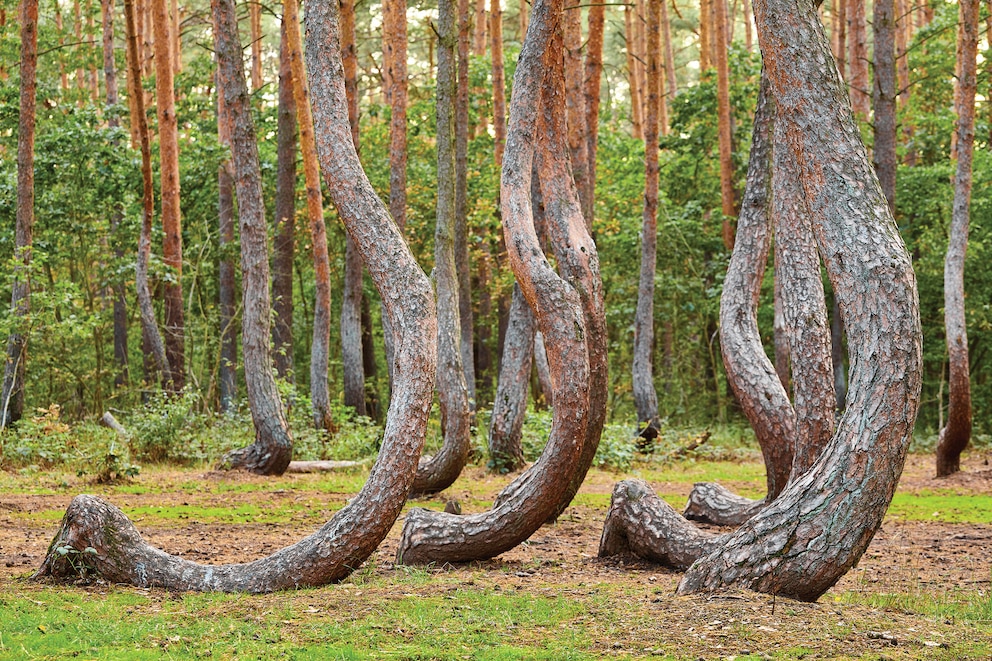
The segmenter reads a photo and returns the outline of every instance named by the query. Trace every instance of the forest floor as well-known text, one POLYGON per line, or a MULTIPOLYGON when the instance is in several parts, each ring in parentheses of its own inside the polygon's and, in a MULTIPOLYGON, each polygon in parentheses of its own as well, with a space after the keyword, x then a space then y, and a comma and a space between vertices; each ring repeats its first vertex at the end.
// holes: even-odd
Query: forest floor
MULTIPOLYGON (((77 492, 98 493, 123 508, 152 545, 204 563, 243 562, 259 558, 316 530, 360 488, 366 472, 271 477, 151 466, 127 484, 96 485, 74 475, 57 473, 0 473, 0 658, 467 658, 530 658, 819 659, 992 659, 992 454, 973 452, 966 457, 961 475, 935 480, 931 456, 911 455, 887 519, 860 563, 816 603, 808 604, 739 590, 710 596, 675 596, 680 574, 640 561, 596 558, 603 519, 614 483, 626 476, 593 470, 572 507, 556 525, 545 526, 523 545, 491 561, 459 566, 416 568, 393 565, 402 517, 374 557, 342 584, 275 595, 189 595, 103 584, 64 587, 39 584, 25 579, 38 567, 64 509, 77 492)), ((760 496, 764 475, 759 462, 682 462, 672 464, 636 463, 630 474, 646 480, 678 509, 695 481, 714 478, 743 493, 760 496)), ((493 476, 472 466, 445 495, 412 505, 443 509, 446 497, 459 499, 465 513, 483 510, 512 476, 493 476)))

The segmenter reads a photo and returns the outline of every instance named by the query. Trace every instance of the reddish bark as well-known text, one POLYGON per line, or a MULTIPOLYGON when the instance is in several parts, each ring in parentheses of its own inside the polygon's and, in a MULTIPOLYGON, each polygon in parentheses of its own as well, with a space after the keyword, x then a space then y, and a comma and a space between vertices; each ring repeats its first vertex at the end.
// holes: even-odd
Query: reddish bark
MULTIPOLYGON (((218 293, 219 297, 220 351, 218 374, 219 402, 221 411, 228 412, 235 406, 237 366, 237 334, 235 326, 236 306, 235 285, 235 264, 230 250, 235 239, 234 228, 234 185, 230 159, 225 159, 218 168, 218 211, 219 249, 220 255, 218 293)), ((229 117, 224 98, 224 92, 218 75, 217 104, 218 143, 230 149, 229 129, 229 117)))
POLYGON ((605 3, 595 3, 589 8, 588 23, 588 34, 585 67, 584 94, 587 167, 585 186, 578 188, 587 230, 591 232, 595 209, 596 160, 597 154, 600 106, 601 78, 603 66, 603 48, 605 13, 605 3))
POLYGON ((262 51, 261 10, 261 3, 255 0, 250 0, 248 3, 250 37, 251 43, 251 85, 253 91, 259 90, 263 85, 262 74, 262 51))
POLYGON ((633 138, 643 140, 642 111, 643 105, 637 58, 641 57, 637 50, 637 42, 634 24, 635 19, 634 8, 627 4, 624 9, 625 24, 626 62, 628 74, 628 82, 630 90, 631 116, 633 138))
POLYGON ((847 62, 847 25, 848 21, 847 14, 847 9, 849 0, 834 0, 833 18, 834 46, 833 50, 842 79, 846 79, 848 76, 846 64, 847 62))
POLYGON ((563 14, 564 28, 566 95, 568 141, 572 172, 579 190, 583 190, 588 186, 589 176, 589 161, 586 120, 587 116, 583 91, 583 73, 581 53, 582 46, 581 11, 577 9, 567 9, 563 14))
POLYGON ((267 475, 282 474, 292 458, 292 444, 273 372, 270 348, 270 319, 269 272, 267 248, 267 230, 258 153, 238 34, 234 0, 213 0, 215 48, 218 64, 218 90, 223 95, 222 108, 226 109, 226 128, 230 141, 234 181, 237 196, 240 233, 242 279, 242 341, 246 387, 256 438, 251 445, 229 452, 222 460, 222 465, 267 475))
POLYGON ((716 56, 718 124, 719 141, 722 224, 722 234, 724 245, 729 252, 733 249, 734 237, 733 218, 737 216, 734 183, 734 173, 732 147, 732 121, 729 96, 729 75, 726 0, 713 0, 713 12, 716 56))
POLYGON ((868 58, 866 28, 867 23, 866 18, 865 0, 848 0, 847 14, 848 30, 848 57, 850 98, 854 113, 860 122, 868 121, 870 99, 869 88, 868 58))
POLYGON ((699 56, 700 72, 704 72, 713 67, 713 46, 712 42, 713 38, 713 2, 716 0, 699 0, 699 56))
POLYGON ((959 44, 958 57, 960 72, 957 114, 957 166, 955 176, 955 188, 949 241, 944 270, 945 312, 945 334, 948 352, 949 376, 948 417, 940 436, 937 452, 937 476, 946 476, 960 471, 960 455, 970 441, 972 422, 967 326, 965 314, 964 270, 969 230, 975 122, 975 100, 977 81, 977 49, 979 26, 979 0, 962 0, 959 4, 959 44))
POLYGON ((667 95, 663 93, 662 103, 666 106, 672 102, 677 94, 677 82, 674 61, 674 50, 671 35, 670 23, 668 11, 668 2, 666 0, 661 3, 660 9, 661 37, 661 45, 664 62, 665 80, 667 87, 667 95))
POLYGON ((436 329, 431 288, 363 173, 350 138, 342 78, 336 3, 317 4, 308 7, 307 26, 312 39, 307 55, 313 83, 312 90, 324 178, 349 231, 355 236, 397 332, 397 375, 393 401, 379 458, 364 489, 315 534, 266 558, 248 564, 207 566, 170 556, 147 545, 119 510, 94 498, 82 495, 72 502, 39 575, 75 580, 80 572, 57 549, 68 546, 76 550, 89 572, 109 581, 182 590, 268 591, 313 586, 340 580, 363 563, 385 537, 405 503, 426 428, 433 391, 433 373, 436 356, 436 329), (97 553, 83 552, 89 546, 97 553))
POLYGON ((502 167, 503 156, 506 140, 506 116, 505 83, 502 36, 502 17, 501 0, 491 0, 489 22, 493 94, 494 150, 495 162, 498 168, 502 167))
MULTIPOLYGON (((16 317, 23 319, 29 314, 30 298, 30 285, 29 272, 32 254, 34 215, 34 149, 36 116, 38 12, 38 0, 22 0, 20 15, 21 30, 20 95, 17 160, 17 198, 15 234, 15 267, 11 307, 16 317)), ((22 418, 24 406, 24 385, 27 338, 24 332, 14 332, 9 336, 2 391, 2 409, 0 413, 0 429, 22 418)))

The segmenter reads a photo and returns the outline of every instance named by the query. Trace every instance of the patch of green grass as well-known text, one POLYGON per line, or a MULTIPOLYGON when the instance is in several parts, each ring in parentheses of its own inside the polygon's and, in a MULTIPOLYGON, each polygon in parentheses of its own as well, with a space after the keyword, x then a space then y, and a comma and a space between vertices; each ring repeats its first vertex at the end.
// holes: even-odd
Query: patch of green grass
POLYGON ((989 633, 988 641, 992 641, 992 593, 955 590, 904 593, 864 592, 846 592, 839 596, 840 600, 845 603, 865 605, 881 609, 926 616, 936 621, 949 622, 963 621, 989 633))
POLYGON ((886 516, 907 520, 958 523, 974 523, 985 524, 992 523, 992 494, 961 494, 951 490, 924 490, 914 493, 896 492, 886 516))
POLYGON ((703 482, 740 483, 744 482, 753 483, 754 494, 743 494, 758 497, 763 496, 765 483, 765 471, 763 463, 759 461, 735 462, 700 460, 687 460, 676 463, 661 465, 646 463, 635 464, 632 475, 651 482, 668 482, 688 484, 703 482))

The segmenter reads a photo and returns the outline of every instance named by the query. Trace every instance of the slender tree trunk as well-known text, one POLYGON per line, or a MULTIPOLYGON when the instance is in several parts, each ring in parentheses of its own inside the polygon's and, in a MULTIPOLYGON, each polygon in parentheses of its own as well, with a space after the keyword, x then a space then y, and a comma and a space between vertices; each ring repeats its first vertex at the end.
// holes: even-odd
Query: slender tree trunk
POLYGON ((831 315, 831 346, 834 380, 834 388, 837 411, 843 411, 846 407, 847 388, 843 341, 843 328, 838 301, 835 295, 831 315))
POLYGON ((746 49, 749 53, 753 51, 753 40, 752 21, 750 1, 748 0, 742 0, 742 6, 745 35, 745 45, 746 49))
MULTIPOLYGON (((674 61, 674 50, 671 35, 671 25, 668 12, 668 1, 664 0, 661 5, 660 19, 662 34, 661 33, 665 73, 665 80, 667 87, 667 98, 661 101, 667 105, 671 103, 677 94, 677 81, 674 61)), ((747 6, 747 0, 745 0, 745 6, 747 6)))
POLYGON ((658 119, 660 66, 659 49, 659 0, 649 0, 648 35, 648 110, 645 128, 645 199, 642 220, 642 250, 637 305, 634 328, 634 352, 632 373, 634 398, 640 433, 650 440, 657 436, 658 416, 657 396, 654 384, 652 350, 654 339, 654 283, 656 263, 657 216, 659 176, 658 161, 658 119))
POLYGON ((182 242, 178 148, 178 134, 173 75, 172 44, 166 0, 151 0, 155 39, 156 105, 159 130, 161 215, 163 232, 163 262, 171 271, 171 280, 164 284, 165 312, 165 347, 170 369, 165 387, 171 392, 180 392, 185 384, 184 309, 182 291, 182 242))
POLYGON ((336 3, 308 4, 307 26, 309 35, 308 64, 314 75, 312 85, 324 178, 345 223, 359 245, 397 332, 397 376, 393 401, 381 452, 365 488, 315 534, 254 563, 216 566, 199 565, 149 547, 119 510, 90 496, 80 496, 71 504, 47 559, 37 575, 76 581, 78 569, 54 550, 65 544, 73 545, 89 570, 109 582, 164 587, 175 590, 215 590, 260 592, 320 585, 341 580, 363 563, 387 535, 405 503, 424 438, 433 392, 433 374, 436 355, 436 328, 431 287, 363 173, 350 140, 342 79, 336 3), (97 553, 83 553, 90 546, 97 553))
MULTIPOLYGON (((791 368, 787 330, 786 329, 781 278, 776 277, 774 284, 773 302, 774 310, 773 328, 774 358, 775 370, 781 382, 787 393, 791 391, 791 368)), ((780 269, 776 261, 774 268, 776 274, 780 269)), ((778 259, 778 253, 774 259, 778 259)))
MULTIPOLYGON (((349 236, 345 237, 345 261, 344 286, 340 324, 345 405, 353 408, 358 415, 369 415, 368 396, 365 383, 366 369, 365 348, 363 340, 362 312, 363 306, 363 267, 360 254, 349 236)), ((352 137, 356 152, 360 152, 357 97, 357 59, 355 49, 355 16, 353 0, 341 0, 341 20, 342 53, 345 81, 345 87, 352 137)))
POLYGON ((534 340, 534 362, 540 387, 545 405, 550 405, 554 388, 551 378, 551 374, 548 357, 543 336, 540 332, 536 332, 534 340))
POLYGON ((713 4, 716 0, 700 0, 699 21, 699 54, 700 72, 705 72, 714 66, 713 57, 713 52, 714 48, 713 41, 714 37, 713 32, 713 13, 714 9, 713 4))
POLYGON ((488 440, 490 458, 488 467, 497 472, 514 472, 524 467, 525 463, 521 442, 523 421, 526 413, 536 325, 533 314, 524 297, 519 285, 514 285, 507 332, 500 367, 497 391, 493 404, 488 440))
POLYGON ((848 59, 850 96, 852 105, 856 118, 861 122, 868 121, 870 100, 868 64, 866 7, 865 0, 848 0, 848 35, 850 39, 848 47, 849 52, 848 59))
MULTIPOLYGON (((11 306, 15 316, 23 323, 29 312, 30 300, 30 283, 29 272, 32 254, 32 238, 34 219, 34 149, 36 116, 38 13, 38 0, 22 0, 20 10, 21 38, 20 69, 20 99, 18 129, 17 172, 17 196, 15 242, 15 264, 11 306)), ((2 414, 0 418, 0 427, 4 428, 22 418, 24 407, 24 387, 27 353, 27 329, 19 326, 8 338, 7 353, 2 392, 2 414)))
MULTIPOLYGON (((362 296, 361 320, 363 356, 363 368, 367 384, 376 384, 378 371, 375 354, 375 348, 373 336, 373 324, 368 297, 362 296)), ((382 421, 377 389, 374 385, 370 387, 366 386, 366 415, 377 421, 382 421)))
POLYGON ((518 13, 519 25, 519 41, 522 43, 526 35, 528 23, 528 15, 527 0, 519 0, 519 9, 518 13))
MULTIPOLYGON (((578 293, 555 273, 544 254, 533 225, 531 202, 531 177, 535 143, 538 139, 555 140, 562 149, 566 143, 563 115, 557 118, 555 135, 536 130, 539 99, 544 91, 550 111, 564 113, 563 47, 560 37, 562 0, 537 0, 534 4, 528 34, 519 59, 514 80, 511 121, 503 170, 501 199, 509 260, 520 287, 532 309, 538 310, 537 321, 548 342, 555 376, 554 411, 549 441, 539 461, 505 490, 488 513, 460 516, 417 509, 408 512, 397 555, 399 561, 409 564, 466 561, 492 557, 519 544, 537 530, 560 504, 579 461, 582 447, 575 439, 585 438, 589 403, 589 363, 586 342, 586 323, 578 293)), ((573 237, 581 237, 584 223, 572 216, 573 237)), ((555 181, 553 185, 574 186, 571 182, 555 181)))
POLYGON ((172 56, 172 63, 174 75, 182 72, 181 35, 180 26, 181 22, 179 10, 178 0, 171 0, 170 23, 170 36, 172 40, 171 52, 172 56))
POLYGON ((834 24, 834 45, 833 52, 837 62, 838 69, 841 75, 842 79, 846 80, 848 76, 846 64, 847 62, 847 30, 848 18, 847 13, 849 0, 833 0, 834 24))
MULTIPOLYGON (((242 316, 242 337, 247 393, 256 435, 255 443, 228 453, 221 462, 228 466, 268 475, 283 473, 292 457, 292 446, 282 405, 273 374, 270 347, 270 307, 266 224, 257 147, 241 54, 234 0, 213 0, 212 5, 220 91, 223 96, 223 106, 227 111, 227 128, 230 142, 240 224, 243 311, 242 316)), ((287 36, 292 44, 292 17, 287 16, 287 36)))
POLYGON ((455 99, 457 91, 457 66, 456 51, 458 39, 456 15, 457 0, 441 0, 439 4, 438 35, 438 59, 436 105, 438 190, 436 208, 435 253, 434 275, 438 301, 438 357, 437 384, 444 440, 440 453, 430 459, 422 458, 412 490, 413 494, 433 493, 445 489, 455 481, 466 463, 470 448, 470 414, 468 393, 461 361, 458 284, 454 253, 455 215, 455 99))
MULTIPOLYGON (((218 372, 220 409, 226 413, 232 410, 236 404, 237 350, 235 276, 235 266, 231 251, 235 240, 234 223, 234 182, 229 158, 220 163, 218 171, 218 208, 220 261, 219 266, 219 283, 220 363, 218 372)), ((218 127, 218 143, 230 149, 229 125, 230 119, 221 82, 218 75, 217 115, 218 127)))
POLYGON ((583 95, 583 71, 581 53, 582 46, 581 11, 576 8, 565 10, 563 15, 564 27, 566 93, 568 141, 572 171, 579 191, 583 191, 587 188, 589 179, 589 165, 585 99, 583 95))
POLYGON ((948 413, 946 424, 941 431, 937 452, 937 474, 940 478, 960 471, 960 455, 970 441, 972 417, 967 329, 964 294, 964 270, 969 230, 975 114, 975 100, 977 81, 977 48, 979 28, 979 0, 962 0, 959 4, 959 41, 960 91, 957 109, 957 166, 949 243, 944 267, 945 315, 945 333, 947 345, 949 370, 948 413))
POLYGON ((891 213, 895 214, 895 193, 897 160, 896 149, 896 57, 895 49, 896 23, 895 0, 873 0, 873 47, 874 83, 872 88, 873 118, 873 159, 876 172, 889 205, 891 213))
POLYGON ((259 90, 263 85, 262 72, 262 39, 261 16, 261 4, 256 0, 247 1, 249 16, 251 47, 251 85, 253 91, 259 90))
POLYGON ((733 218, 737 216, 734 183, 734 173, 732 147, 732 121, 729 96, 729 74, 726 0, 712 0, 713 6, 717 78, 717 93, 720 169, 722 224, 722 235, 725 248, 729 251, 733 250, 734 236, 733 218))
MULTIPOLYGON (((330 273, 327 241, 314 130, 302 54, 302 44, 296 0, 284 0, 283 10, 286 17, 286 33, 293 78, 293 85, 306 187, 307 208, 310 227, 313 254, 315 294, 310 370, 310 392, 312 403, 312 415, 315 428, 333 432, 328 389, 328 372, 330 329, 330 273)), ((346 365, 346 379, 350 368, 356 370, 350 374, 362 376, 360 353, 357 365, 346 365)), ((358 390, 358 399, 364 407, 364 382, 358 390)))
POLYGON ((580 187, 579 192, 587 229, 591 234, 595 210, 596 159, 597 154, 600 106, 601 80, 603 65, 603 48, 605 13, 605 4, 595 3, 590 7, 588 20, 589 28, 585 66, 584 94, 585 110, 585 124, 587 148, 587 177, 584 189, 580 187))
MULTIPOLYGON (((108 126, 113 129, 120 128, 120 117, 118 109, 119 95, 114 47, 114 0, 102 0, 101 5, 102 24, 103 60, 107 107, 106 114, 108 126)), ((121 282, 113 285, 114 354, 117 371, 115 377, 115 387, 120 387, 128 383, 129 379, 127 324, 127 313, 125 287, 121 282)), ((116 207, 112 213, 110 230, 113 236, 118 234, 123 216, 122 207, 116 207)), ((116 260, 121 260, 125 256, 120 241, 114 251, 116 260)), ((114 142, 115 148, 120 146, 115 137, 114 142)))
POLYGON ((284 14, 281 21, 279 67, 277 123, 277 152, 274 237, 272 265, 273 327, 273 359, 276 375, 283 379, 294 379, 293 308, 293 268, 295 256, 295 198, 296 190, 297 112, 294 94, 294 83, 284 14))
POLYGON ((484 57, 486 49, 487 20, 486 9, 486 0, 475 0, 474 5, 474 23, 472 49, 472 54, 477 57, 484 57))
POLYGON ((630 91, 632 132, 635 139, 643 140, 642 109, 643 103, 641 98, 642 94, 638 72, 638 59, 640 55, 637 51, 637 42, 634 24, 635 19, 635 9, 628 4, 624 6, 625 27, 626 61, 630 91))
MULTIPOLYGON (((136 286, 142 329, 144 355, 153 357, 161 373, 163 382, 171 382, 169 361, 156 319, 148 279, 148 271, 151 249, 151 237, 154 214, 154 191, 152 175, 150 140, 145 111, 144 96, 141 84, 140 62, 137 46, 135 9, 132 0, 124 0, 128 61, 130 69, 127 82, 130 96, 134 99, 135 111, 131 116, 131 120, 136 126, 142 161, 142 224, 139 239, 136 266, 136 286)), ((151 384, 150 370, 145 369, 146 381, 151 384)))
POLYGON ((502 29, 502 17, 501 0, 491 0, 489 19, 489 29, 492 64, 493 106, 494 134, 494 155, 497 168, 501 168, 506 140, 506 111, 502 29))
MULTIPOLYGON (((910 99, 909 69, 908 60, 908 47, 912 37, 912 14, 907 10, 908 0, 896 0, 896 14, 897 18, 895 38, 897 87, 897 111, 901 116, 903 140, 905 145, 911 145, 913 140, 913 127, 906 114, 902 112, 910 99)), ((908 149, 903 161, 908 165, 912 165, 911 160, 912 149, 908 149)))
MULTIPOLYGON (((470 27, 469 0, 458 0, 458 61, 455 130, 455 241, 454 246, 456 270, 458 281, 459 323, 461 334, 460 344, 462 364, 469 400, 470 411, 475 411, 476 404, 475 368, 473 350, 474 329, 471 290, 471 270, 468 246, 467 160, 469 127, 469 55, 470 27)), ((521 15, 526 16, 526 4, 522 2, 521 15)))

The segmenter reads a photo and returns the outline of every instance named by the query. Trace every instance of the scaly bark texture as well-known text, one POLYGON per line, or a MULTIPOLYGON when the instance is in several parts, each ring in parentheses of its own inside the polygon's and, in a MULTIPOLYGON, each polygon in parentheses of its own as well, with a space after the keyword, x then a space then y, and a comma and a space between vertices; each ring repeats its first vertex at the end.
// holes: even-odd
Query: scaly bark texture
POLYGON ((734 238, 733 218, 737 216, 734 183, 734 174, 732 144, 732 121, 729 94, 729 75, 726 0, 713 0, 713 8, 717 79, 717 97, 721 200, 722 220, 722 236, 725 247, 729 251, 733 250, 734 238))
POLYGON ((159 130, 161 216, 163 233, 163 262, 172 272, 172 280, 164 284, 165 331, 165 347, 170 370, 166 375, 165 389, 179 393, 185 384, 184 310, 182 292, 182 243, 178 149, 178 128, 175 108, 174 73, 172 56, 173 44, 170 35, 170 21, 165 0, 151 0, 155 38, 156 107, 159 130))
POLYGON ((516 471, 526 465, 521 442, 523 421, 525 416, 534 348, 535 322, 533 314, 524 297, 519 285, 514 285, 508 325, 500 367, 500 373, 490 421, 488 444, 491 468, 498 472, 516 471))
POLYGON ((645 150, 645 190, 642 220, 642 247, 637 306, 635 315, 632 378, 633 396, 638 418, 638 426, 649 439, 657 435, 658 403, 653 377, 652 349, 654 341, 654 283, 656 263, 658 190, 659 184, 658 149, 658 114, 660 81, 659 36, 658 31, 660 0, 648 0, 648 110, 644 128, 645 150))
POLYGON ((763 0, 754 4, 759 41, 790 147, 796 159, 818 246, 840 304, 851 347, 852 387, 847 410, 829 444, 811 469, 788 484, 777 500, 749 520, 715 552, 698 560, 681 580, 679 591, 684 593, 737 585, 803 600, 815 600, 856 563, 878 529, 901 474, 919 402, 922 343, 916 285, 910 261, 862 143, 824 33, 810 0, 763 0))
MULTIPOLYGON (((345 237, 345 266, 340 324, 342 367, 345 405, 353 408, 358 415, 369 415, 369 411, 365 384, 366 370, 365 344, 363 338, 362 312, 363 306, 363 267, 360 254, 349 235, 345 237)), ((357 60, 355 48, 355 20, 353 0, 342 0, 340 4, 341 14, 342 53, 349 118, 355 150, 360 152, 357 97, 357 60)), ((375 359, 369 346, 369 358, 375 359)))
POLYGON ((273 350, 273 362, 278 378, 288 379, 294 376, 293 313, 293 269, 295 254, 295 202, 297 127, 293 77, 284 14, 281 27, 278 91, 277 128, 277 152, 274 235, 272 264, 273 350))
MULTIPOLYGON (((120 128, 120 115, 116 107, 119 102, 119 95, 114 47, 114 0, 102 0, 101 4, 104 78, 106 87, 107 125, 113 129, 120 128)), ((113 304, 114 352, 117 371, 115 378, 115 387, 124 386, 129 380, 127 330, 127 313, 125 287, 121 282, 113 286, 113 304)), ((123 208, 118 205, 112 213, 110 230, 112 235, 117 235, 123 215, 123 208)), ((124 255, 123 249, 118 247, 114 250, 116 259, 122 259, 124 255)), ((119 141, 114 137, 113 142, 115 147, 119 147, 119 141)))
MULTIPOLYGON (((560 278, 545 257, 533 225, 531 185, 538 107, 543 90, 554 90, 553 107, 563 108, 563 47, 560 37, 562 0, 537 0, 533 6, 531 21, 515 74, 510 127, 502 173, 501 200, 505 235, 510 263, 525 298, 537 314, 537 322, 547 341, 556 388, 552 427, 545 452, 527 474, 534 476, 520 488, 520 478, 506 490, 489 512, 464 516, 414 509, 407 515, 397 555, 398 561, 409 564, 469 561, 493 557, 521 543, 537 530, 556 509, 578 464, 586 434, 589 368, 585 321, 578 293, 560 278)), ((564 142, 566 135, 542 136, 564 142)))
POLYGON ((230 142, 240 229, 242 281, 242 341, 247 393, 256 435, 254 444, 229 452, 222 460, 222 465, 267 475, 278 475, 284 472, 292 457, 292 443, 273 373, 270 348, 270 308, 267 232, 257 145, 241 54, 234 0, 213 0, 215 47, 218 63, 218 89, 223 95, 223 106, 227 111, 227 131, 230 142))
POLYGON ((775 106, 766 72, 763 71, 754 121, 745 195, 736 230, 736 239, 722 290, 720 310, 720 343, 729 384, 754 431, 764 459, 766 474, 766 497, 757 501, 740 497, 715 484, 697 483, 690 494, 684 514, 686 518, 724 525, 740 525, 765 504, 775 499, 787 483, 792 464, 795 433, 795 414, 784 386, 763 347, 757 319, 757 312, 772 235, 772 161, 775 106))
MULTIPOLYGON (((38 12, 38 0, 22 0, 20 15, 21 28, 20 95, 17 161, 17 199, 15 235, 15 266, 11 305, 14 315, 22 320, 29 314, 30 294, 29 270, 31 265, 34 216, 34 149, 36 116, 38 12)), ((20 328, 9 336, 2 392, 2 414, 0 418, 0 429, 22 418, 24 406, 24 386, 27 339, 25 329, 20 328)))
POLYGON ((588 34, 585 67, 584 92, 586 141, 587 147, 587 177, 584 188, 578 189, 587 230, 591 233, 592 224, 594 219, 595 203, 596 164, 601 93, 601 80, 603 65, 603 49, 605 14, 605 3, 596 3, 590 6, 588 18, 588 34))
MULTIPOLYGON (((315 293, 310 368, 310 394, 312 402, 312 417, 315 428, 333 432, 328 387, 328 372, 330 329, 330 269, 318 162, 314 134, 314 128, 302 52, 302 41, 299 24, 297 0, 284 0, 283 8, 293 81, 293 86, 305 180, 307 207, 313 254, 315 293)), ((364 402, 364 385, 359 391, 359 398, 364 402)))
POLYGON ((468 393, 461 361, 458 286, 454 251, 455 211, 455 100, 457 85, 456 47, 457 43, 456 0, 440 0, 438 17, 438 52, 436 104, 437 185, 434 275, 437 297, 438 331, 438 355, 437 384, 444 440, 438 455, 421 459, 411 493, 417 495, 438 492, 448 487, 457 479, 467 460, 471 444, 468 393))
POLYGON ((944 271, 945 311, 945 330, 949 367, 949 389, 947 422, 941 431, 937 452, 937 476, 946 476, 960 471, 960 455, 970 441, 972 417, 967 330, 964 295, 964 271, 969 229, 973 155, 977 66, 976 60, 979 27, 978 0, 962 0, 959 4, 959 24, 958 57, 960 69, 957 133, 957 165, 949 242, 944 271))
POLYGON ((873 119, 873 157, 875 170, 889 205, 891 213, 895 214, 895 193, 897 158, 896 149, 896 55, 895 51, 896 23, 895 0, 873 0, 873 65, 874 77, 872 91, 873 119))
POLYGON ((155 311, 149 287, 148 272, 151 249, 151 237, 154 214, 154 190, 152 172, 150 140, 145 111, 144 94, 141 84, 140 60, 137 47, 135 6, 132 0, 124 0, 126 28, 126 47, 128 55, 129 74, 127 78, 129 95, 133 100, 135 111, 131 115, 131 121, 136 125, 142 164, 142 223, 139 238, 136 265, 136 288, 142 328, 143 345, 147 344, 149 349, 145 355, 152 355, 161 372, 163 382, 171 382, 169 361, 155 315, 155 311))
POLYGON ((866 13, 865 0, 848 0, 848 58, 850 97, 852 106, 855 116, 861 123, 868 121, 870 99, 866 26, 866 13))
MULTIPOLYGON (((218 269, 219 280, 218 285, 220 336, 220 354, 218 372, 219 405, 222 412, 230 412, 235 405, 236 399, 237 355, 237 334, 235 326, 236 308, 235 279, 235 266, 231 249, 235 239, 234 226, 234 184, 230 159, 225 159, 218 167, 218 221, 220 262, 218 269)), ((229 128, 229 114, 226 107, 221 79, 217 76, 217 105, 218 143, 230 149, 229 128)))
POLYGON ((467 161, 469 126, 469 63, 470 15, 469 0, 458 0, 458 64, 455 121, 455 235, 454 244, 456 271, 458 280, 459 323, 461 335, 460 343, 462 366, 468 393, 470 410, 474 412, 476 405, 475 368, 473 350, 474 325, 471 292, 471 270, 468 247, 467 198, 467 161))
POLYGON ((163 587, 176 590, 215 590, 261 592, 319 585, 340 580, 362 564, 385 537, 405 503, 424 438, 433 393, 436 352, 436 324, 431 287, 363 173, 351 141, 342 77, 336 3, 315 3, 308 6, 307 26, 310 39, 307 53, 320 153, 325 181, 347 227, 355 237, 396 329, 397 378, 381 452, 363 490, 314 535, 254 563, 216 566, 199 565, 149 547, 118 509, 90 496, 78 496, 70 506, 39 574, 75 581, 79 572, 56 550, 67 546, 78 551, 88 573, 96 573, 108 582, 163 587), (83 553, 90 546, 96 553, 83 553))
POLYGON ((589 170, 585 99, 583 92, 583 70, 581 54, 582 44, 581 10, 574 8, 565 11, 563 16, 564 28, 566 96, 568 141, 572 173, 579 189, 584 191, 588 184, 589 170))

